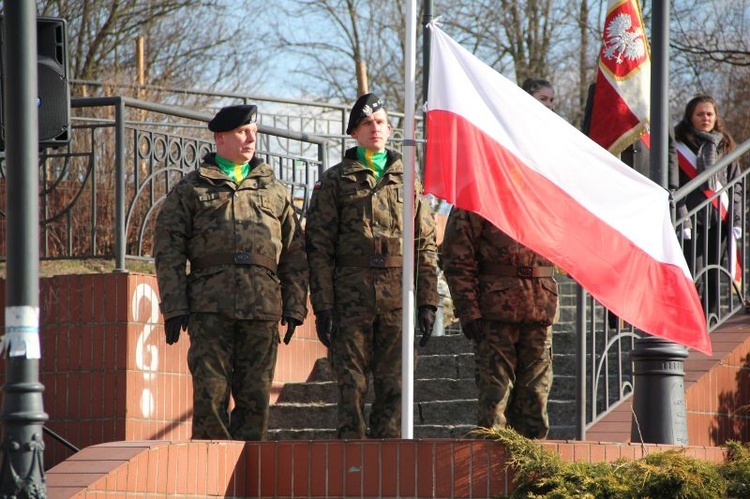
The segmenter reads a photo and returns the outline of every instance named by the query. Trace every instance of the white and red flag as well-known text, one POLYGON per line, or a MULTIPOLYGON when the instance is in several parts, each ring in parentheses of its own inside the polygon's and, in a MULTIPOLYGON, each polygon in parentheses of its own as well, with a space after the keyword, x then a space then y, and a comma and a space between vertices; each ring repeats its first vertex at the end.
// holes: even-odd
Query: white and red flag
POLYGON ((651 66, 648 42, 646 37, 639 5, 637 0, 610 0, 604 25, 602 44, 599 55, 597 75, 591 111, 589 136, 596 142, 616 155, 633 143, 647 130, 650 117, 650 80, 651 66))
POLYGON ((430 75, 427 106, 427 142, 425 166, 425 190, 463 209, 476 212, 526 246, 550 259, 590 292, 600 302, 624 320, 653 335, 660 336, 710 354, 712 350, 699 297, 671 223, 668 192, 623 163, 514 84, 476 58, 432 23, 430 75))
MULTIPOLYGON (((685 144, 678 140, 675 145, 677 154, 679 168, 690 180, 698 176, 697 159, 696 154, 685 144)), ((730 260, 730 270, 732 279, 735 283, 740 284, 742 280, 742 256, 738 238, 734 231, 730 230, 730 246, 729 250, 730 260)), ((714 209, 718 210, 720 216, 722 221, 727 222, 727 218, 729 213, 729 194, 726 190, 718 196, 714 195, 723 188, 721 183, 717 181, 716 190, 711 190, 706 187, 703 191, 703 195, 710 200, 714 209)))

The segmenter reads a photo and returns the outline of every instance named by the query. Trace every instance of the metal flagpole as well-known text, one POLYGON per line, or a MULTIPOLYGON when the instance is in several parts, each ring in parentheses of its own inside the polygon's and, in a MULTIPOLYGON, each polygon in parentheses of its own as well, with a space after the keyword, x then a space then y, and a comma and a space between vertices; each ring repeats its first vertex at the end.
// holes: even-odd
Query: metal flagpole
POLYGON ((414 139, 415 107, 416 7, 416 0, 408 0, 407 8, 406 27, 404 139, 403 147, 404 169, 404 214, 402 298, 403 315, 402 320, 402 405, 401 434, 404 439, 413 439, 413 418, 414 328, 415 317, 414 288, 414 222, 415 200, 412 194, 415 181, 415 158, 416 144, 414 139))

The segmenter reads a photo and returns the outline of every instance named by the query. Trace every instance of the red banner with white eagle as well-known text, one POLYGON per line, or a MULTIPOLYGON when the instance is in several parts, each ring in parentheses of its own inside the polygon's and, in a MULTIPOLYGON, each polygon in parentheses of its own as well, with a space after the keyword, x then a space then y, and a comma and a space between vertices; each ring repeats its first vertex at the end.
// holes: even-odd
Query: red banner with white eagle
POLYGON ((637 0, 610 0, 604 25, 602 44, 600 51, 595 89, 591 111, 589 137, 615 155, 636 141, 647 130, 650 116, 650 79, 651 67, 648 41, 646 37, 640 9, 637 0))

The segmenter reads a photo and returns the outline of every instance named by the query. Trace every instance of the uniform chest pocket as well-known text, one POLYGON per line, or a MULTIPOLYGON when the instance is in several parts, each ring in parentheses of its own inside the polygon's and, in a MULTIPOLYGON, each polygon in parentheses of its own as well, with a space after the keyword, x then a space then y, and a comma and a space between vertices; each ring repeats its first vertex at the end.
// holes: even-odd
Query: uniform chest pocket
POLYGON ((253 221, 262 218, 269 218, 276 219, 280 216, 279 209, 279 203, 275 201, 275 198, 267 192, 256 190, 246 190, 240 195, 242 196, 239 207, 236 211, 235 215, 238 219, 253 221))
POLYGON ((257 204, 261 210, 267 213, 274 214, 273 206, 274 204, 268 195, 264 193, 260 193, 254 198, 257 204))
POLYGON ((376 201, 373 204, 373 217, 379 226, 388 228, 389 233, 394 236, 400 237, 403 230, 403 209, 404 199, 402 186, 398 185, 390 185, 382 189, 378 192, 376 201))
POLYGON ((358 199, 370 196, 372 191, 369 185, 364 183, 359 184, 350 184, 343 187, 340 192, 340 197, 343 202, 348 202, 355 201, 358 199))
POLYGON ((362 220, 370 210, 372 195, 372 191, 368 185, 359 184, 347 186, 340 191, 340 210, 342 221, 347 219, 362 220))

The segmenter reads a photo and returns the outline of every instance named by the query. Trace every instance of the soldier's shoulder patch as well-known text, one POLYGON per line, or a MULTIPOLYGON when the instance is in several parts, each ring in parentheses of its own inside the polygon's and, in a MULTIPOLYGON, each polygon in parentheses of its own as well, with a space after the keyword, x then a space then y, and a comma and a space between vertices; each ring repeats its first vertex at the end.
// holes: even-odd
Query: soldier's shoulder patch
POLYGON ((321 188, 322 184, 321 180, 317 180, 319 181, 316 181, 313 187, 313 191, 318 190, 321 188))

